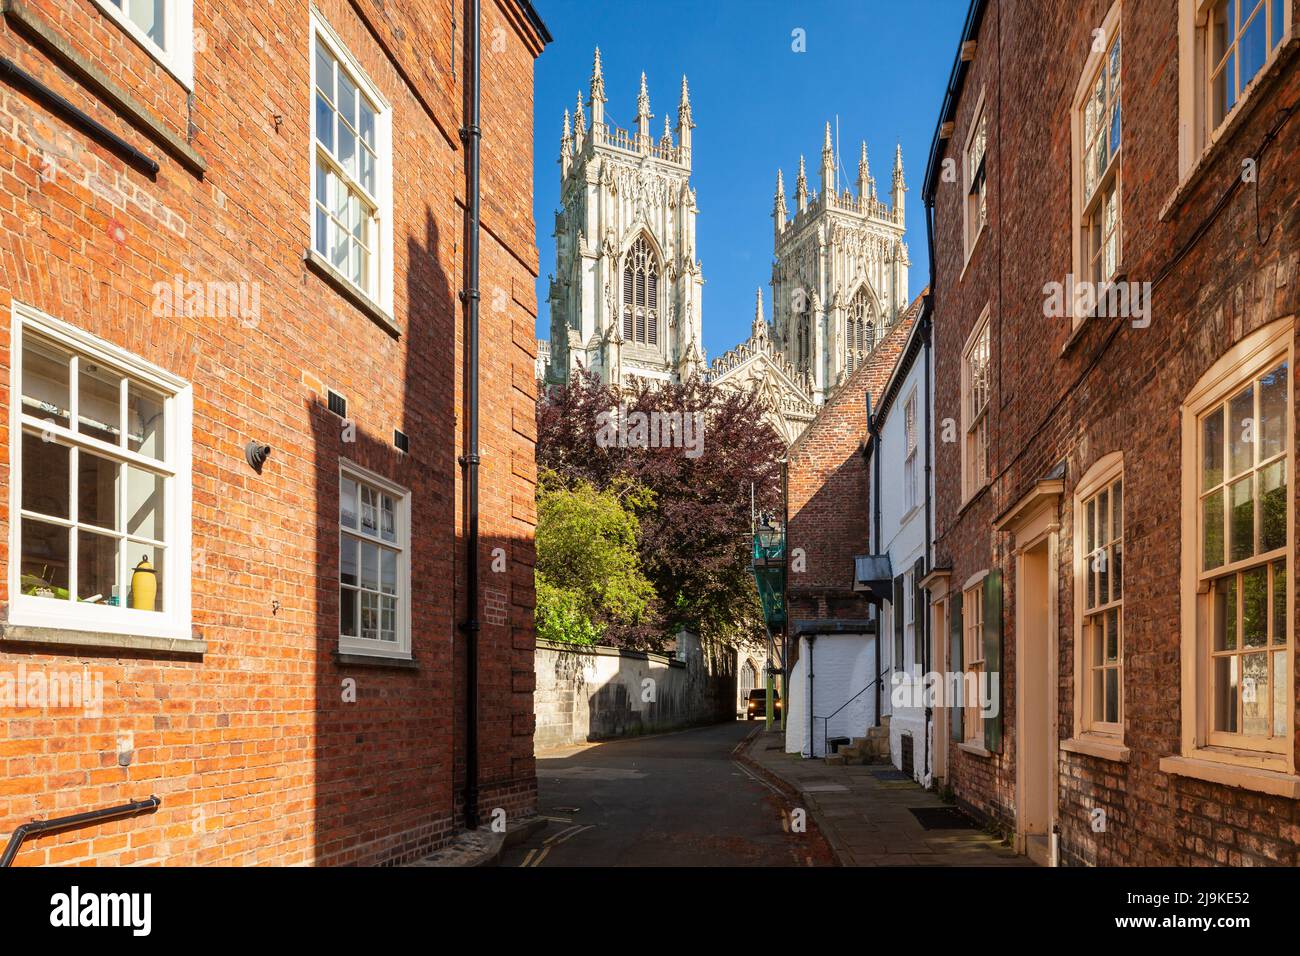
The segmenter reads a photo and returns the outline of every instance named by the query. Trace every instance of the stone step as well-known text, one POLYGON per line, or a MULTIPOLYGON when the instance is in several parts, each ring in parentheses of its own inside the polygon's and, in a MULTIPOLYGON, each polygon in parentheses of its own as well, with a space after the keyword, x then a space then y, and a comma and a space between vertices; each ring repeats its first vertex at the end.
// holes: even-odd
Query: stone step
POLYGON ((844 766, 847 762, 846 757, 842 754, 831 754, 824 756, 824 764, 831 766, 844 766))

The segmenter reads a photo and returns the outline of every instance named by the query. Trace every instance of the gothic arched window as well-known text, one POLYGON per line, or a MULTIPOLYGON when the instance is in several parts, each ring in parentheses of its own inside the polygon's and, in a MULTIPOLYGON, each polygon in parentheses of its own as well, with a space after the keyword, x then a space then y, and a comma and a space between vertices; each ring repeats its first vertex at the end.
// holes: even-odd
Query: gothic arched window
POLYGON ((860 366, 875 344, 875 314, 865 288, 861 288, 849 304, 846 329, 846 342, 845 367, 850 373, 860 366))
POLYGON ((802 372, 809 369, 811 362, 811 347, 810 318, 808 312, 804 311, 798 315, 797 338, 798 360, 798 370, 802 372))
POLYGON ((644 235, 640 235, 626 255, 623 274, 623 337, 625 341, 652 346, 658 346, 659 315, 658 300, 659 268, 657 259, 644 235))

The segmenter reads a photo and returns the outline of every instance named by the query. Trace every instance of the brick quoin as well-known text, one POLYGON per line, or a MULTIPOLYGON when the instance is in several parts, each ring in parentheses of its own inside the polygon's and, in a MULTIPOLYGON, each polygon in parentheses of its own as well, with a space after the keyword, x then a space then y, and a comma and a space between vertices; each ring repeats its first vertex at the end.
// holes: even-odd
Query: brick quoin
MULTIPOLYGON (((986 757, 949 746, 949 780, 959 801, 1013 831, 1016 821, 1016 612, 1014 535, 994 530, 993 522, 1062 461, 1065 486, 1059 513, 1056 688, 1058 739, 1073 736, 1075 677, 1072 491, 1091 465, 1105 455, 1122 451, 1124 474, 1124 743, 1132 750, 1127 762, 1060 750, 1055 770, 1063 865, 1297 865, 1300 861, 1300 801, 1161 771, 1160 759, 1181 753, 1182 686, 1180 616, 1181 404, 1210 366, 1252 330, 1295 313, 1300 302, 1300 199, 1294 159, 1300 152, 1300 116, 1285 122, 1259 166, 1257 222, 1254 185, 1241 189, 1154 291, 1150 328, 1123 327, 1107 348, 1116 319, 1091 320, 1073 338, 1069 319, 1044 318, 1044 283, 1063 280, 1071 270, 1071 168, 1070 111, 1095 29, 1101 27, 1111 4, 1099 1, 1034 6, 991 0, 984 13, 950 134, 936 159, 962 165, 962 151, 982 91, 988 126, 988 224, 967 264, 963 247, 963 187, 939 178, 935 187, 935 422, 961 421, 960 364, 965 341, 987 304, 991 318, 990 484, 962 505, 960 444, 936 442, 935 565, 950 565, 953 588, 985 569, 1002 568, 1004 585, 1004 737, 1001 753, 986 757), (1100 807, 1107 815, 1105 832, 1093 832, 1090 813, 1100 807)), ((1235 123, 1204 158, 1204 170, 1167 209, 1179 185, 1179 4, 1125 1, 1120 9, 1123 44, 1122 271, 1132 281, 1153 281, 1211 213, 1283 110, 1300 100, 1294 33, 1235 123)), ((1296 633, 1294 585, 1290 603, 1292 648, 1296 633)), ((1293 21, 1300 22, 1300 4, 1290 0, 1293 21)))
MULTIPOLYGON (((0 53, 160 165, 153 179, 15 86, 0 87, 0 368, 11 370, 9 307, 19 301, 161 366, 193 386, 192 630, 208 646, 205 655, 0 642, 0 672, 44 668, 103 674, 104 716, 38 709, 0 711, 0 835, 27 821, 160 796, 155 813, 31 840, 17 865, 386 864, 412 860, 441 845, 463 826, 465 707, 465 495, 458 458, 465 450, 463 275, 465 246, 464 7, 462 0, 316 0, 314 5, 393 108, 394 320, 401 333, 394 336, 303 263, 311 242, 310 3, 195 4, 196 51, 193 96, 90 0, 25 0, 23 5, 79 57, 137 100, 147 115, 207 163, 201 176, 58 64, 7 17, 0 17, 0 53), (343 456, 411 491, 412 648, 418 670, 362 667, 338 661, 338 466, 343 456), (260 320, 247 326, 228 319, 154 316, 152 287, 180 276, 186 281, 251 282, 260 286, 260 320), (326 388, 346 395, 357 439, 345 442, 340 420, 326 409, 326 388), (274 449, 259 476, 243 460, 243 445, 254 438, 274 449), (121 768, 118 740, 130 736, 134 759, 121 768), (410 437, 409 455, 393 447, 395 427, 410 437), (357 703, 341 701, 346 678, 356 680, 357 703)), ((537 810, 532 734, 535 281, 538 269, 532 208, 533 64, 547 37, 525 3, 485 0, 482 13, 481 454, 480 813, 502 808, 511 819, 537 810)), ((0 433, 0 520, 10 529, 8 428, 0 433)), ((0 534, 0 563, 17 560, 0 534)), ((6 373, 0 404, 12 400, 6 373)))

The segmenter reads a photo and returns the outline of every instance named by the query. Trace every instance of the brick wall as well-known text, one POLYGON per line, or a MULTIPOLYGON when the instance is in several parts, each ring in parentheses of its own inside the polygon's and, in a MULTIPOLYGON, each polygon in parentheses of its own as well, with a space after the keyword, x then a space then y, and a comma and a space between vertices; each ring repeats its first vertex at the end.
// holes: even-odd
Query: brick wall
POLYGON ((1161 216, 1179 184, 1178 5, 1127 2, 1123 6, 1123 270, 1132 281, 1155 281, 1151 326, 1144 329, 1109 319, 1089 321, 1072 339, 1069 319, 1045 319, 1043 286, 1071 272, 1071 151, 1069 113, 1093 35, 1110 7, 1101 1, 1033 9, 1009 0, 989 2, 943 157, 958 163, 980 92, 990 116, 987 162, 989 224, 967 264, 963 259, 961 185, 939 181, 936 190, 936 420, 960 422, 960 357, 968 335, 986 304, 990 307, 993 357, 990 486, 962 507, 959 444, 937 443, 936 564, 951 563, 954 588, 989 566, 1004 569, 1004 743, 1002 753, 985 757, 950 748, 950 782, 961 800, 1013 828, 1016 816, 1016 667, 1014 535, 995 533, 991 522, 1062 461, 1066 485, 1060 512, 1056 707, 1059 739, 1072 737, 1074 700, 1073 488, 1093 463, 1111 452, 1123 452, 1126 522, 1124 537, 1125 742, 1132 752, 1127 762, 1061 751, 1056 767, 1063 860, 1089 864, 1296 864, 1300 832, 1300 802, 1160 771, 1160 759, 1180 752, 1182 707, 1180 610, 1181 403, 1211 364, 1256 327, 1297 312, 1300 200, 1293 158, 1300 149, 1300 117, 1285 122, 1260 165, 1257 225, 1254 187, 1239 189, 1215 219, 1211 214, 1283 110, 1300 97, 1294 40, 1239 120, 1207 157, 1201 177, 1161 216), (1106 830, 1095 833, 1089 823, 1098 807, 1106 812, 1106 830), (1210 222, 1180 262, 1174 254, 1210 222))
POLYGON ((869 391, 873 405, 878 403, 914 323, 915 302, 905 318, 894 326, 867 359, 830 398, 790 450, 788 475, 789 543, 792 566, 788 588, 791 620, 836 618, 866 619, 868 603, 862 596, 852 594, 855 556, 869 553, 870 478, 861 450, 867 436, 866 397, 869 391), (804 570, 798 570, 801 551, 804 570))
MULTIPOLYGON (((159 795, 157 813, 29 842, 18 864, 333 864, 401 861, 435 848, 462 824, 464 709, 464 495, 457 458, 464 448, 463 354, 464 151, 461 143, 464 18, 460 0, 317 0, 316 6, 393 108, 394 318, 401 334, 392 335, 303 263, 310 241, 310 40, 307 2, 195 4, 195 82, 192 96, 88 0, 28 0, 25 6, 208 165, 201 177, 69 74, 7 19, 0 19, 0 52, 161 165, 154 179, 9 84, 0 88, 0 365, 10 369, 8 307, 18 301, 101 337, 193 384, 193 629, 208 647, 205 655, 0 642, 0 671, 88 668, 104 677, 103 717, 40 709, 0 709, 0 834, 23 822, 159 795), (412 491, 412 647, 418 670, 364 667, 338 662, 338 463, 342 456, 412 491), (258 284, 261 318, 240 328, 220 319, 154 316, 152 286, 177 277, 258 284), (347 396, 356 441, 324 406, 327 387, 347 396), (274 448, 260 476, 244 464, 242 448, 252 438, 274 448), (410 436, 409 455, 393 448, 394 427, 410 436), (131 765, 119 766, 119 741, 130 738, 131 765), (356 703, 341 699, 348 679, 356 681, 356 703)), ((532 218, 532 67, 542 41, 512 0, 484 3, 481 478, 483 609, 480 642, 480 806, 524 815, 535 810, 532 729, 533 336, 537 259, 532 218)), ((0 475, 8 486, 9 444, 5 430, 0 475)), ((13 521, 6 493, 0 507, 6 532, 13 521)), ((0 562, 13 559, 4 534, 0 562)))

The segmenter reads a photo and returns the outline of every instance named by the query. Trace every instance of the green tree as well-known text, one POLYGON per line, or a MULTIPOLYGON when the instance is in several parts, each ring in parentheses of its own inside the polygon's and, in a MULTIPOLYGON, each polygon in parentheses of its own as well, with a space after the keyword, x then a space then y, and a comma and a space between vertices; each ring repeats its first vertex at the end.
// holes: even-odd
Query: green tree
POLYGON ((639 551, 640 522, 638 514, 651 506, 652 494, 634 482, 619 480, 600 490, 586 480, 563 481, 554 471, 545 471, 539 476, 536 539, 537 630, 539 638, 558 642, 588 644, 604 639, 609 631, 633 638, 651 620, 657 601, 653 587, 643 573, 639 551))

